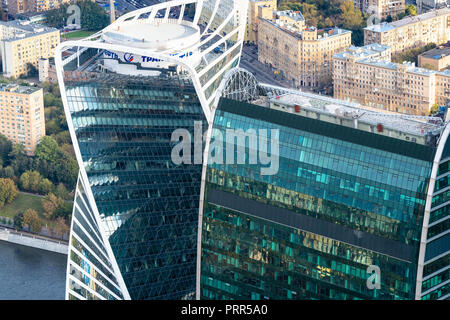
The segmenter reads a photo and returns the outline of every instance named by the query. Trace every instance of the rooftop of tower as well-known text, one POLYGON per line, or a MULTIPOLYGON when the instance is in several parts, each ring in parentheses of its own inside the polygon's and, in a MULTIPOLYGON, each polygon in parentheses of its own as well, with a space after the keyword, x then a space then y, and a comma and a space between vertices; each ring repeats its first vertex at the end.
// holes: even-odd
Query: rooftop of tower
POLYGON ((191 46, 200 40, 200 30, 198 26, 188 21, 183 21, 179 22, 175 19, 161 19, 147 20, 142 19, 138 20, 125 21, 112 28, 105 30, 102 35, 102 39, 108 43, 119 44, 139 48, 148 49, 156 51, 161 51, 169 49, 178 50, 191 46))

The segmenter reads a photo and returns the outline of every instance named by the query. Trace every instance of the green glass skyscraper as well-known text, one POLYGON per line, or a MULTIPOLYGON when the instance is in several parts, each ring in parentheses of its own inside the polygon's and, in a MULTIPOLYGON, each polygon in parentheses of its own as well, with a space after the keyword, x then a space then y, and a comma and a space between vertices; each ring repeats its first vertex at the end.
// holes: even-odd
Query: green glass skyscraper
MULTIPOLYGON (((204 299, 449 299, 449 217, 447 209, 448 166, 450 145, 447 141, 448 131, 440 119, 411 117, 364 109, 358 105, 325 97, 257 84, 253 96, 236 96, 237 89, 230 83, 219 103, 214 118, 213 131, 223 136, 231 129, 276 130, 279 135, 279 171, 272 175, 261 175, 259 164, 227 164, 209 163, 206 170, 202 225, 200 297, 204 299)), ((252 145, 247 139, 245 157, 249 159, 252 145)))

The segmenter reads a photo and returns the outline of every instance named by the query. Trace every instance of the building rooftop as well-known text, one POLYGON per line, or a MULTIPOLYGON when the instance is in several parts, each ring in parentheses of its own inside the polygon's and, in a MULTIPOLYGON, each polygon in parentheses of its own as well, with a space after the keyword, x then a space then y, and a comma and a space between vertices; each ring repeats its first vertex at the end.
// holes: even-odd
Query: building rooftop
POLYGON ((433 10, 420 15, 414 16, 409 16, 399 20, 389 23, 384 22, 382 23, 366 27, 365 30, 369 30, 375 32, 384 32, 392 30, 396 28, 402 27, 406 25, 417 23, 435 17, 447 14, 450 14, 450 8, 441 8, 443 9, 433 10))
POLYGON ((412 62, 406 61, 400 64, 401 63, 396 63, 384 60, 381 60, 376 58, 372 58, 368 57, 369 58, 364 58, 357 61, 360 63, 381 67, 389 69, 395 70, 399 69, 399 66, 403 66, 406 67, 406 71, 412 73, 414 73, 422 75, 431 75, 436 73, 438 72, 433 70, 422 68, 416 67, 414 62, 412 62))
MULTIPOLYGON (((344 60, 349 57, 354 57, 357 62, 360 63, 384 68, 388 69, 397 70, 400 66, 406 69, 407 72, 414 73, 422 75, 429 75, 434 74, 439 72, 429 69, 416 67, 415 63, 406 61, 401 64, 392 62, 386 59, 380 58, 380 54, 390 49, 390 47, 388 46, 377 44, 371 44, 361 47, 350 46, 347 51, 341 52, 334 55, 333 58, 337 59, 344 60)), ((447 75, 445 72, 441 72, 442 74, 447 75)))
POLYGON ((448 45, 440 46, 425 52, 420 55, 421 56, 426 58, 438 60, 450 55, 450 42, 448 45))
MULTIPOLYGON (((302 31, 295 31, 298 29, 293 25, 289 25, 289 24, 279 20, 274 21, 262 18, 258 18, 269 23, 281 30, 302 41, 302 31)), ((320 29, 317 35, 317 40, 319 41, 347 33, 351 33, 350 30, 343 29, 336 27, 332 28, 324 29, 320 29)), ((315 29, 314 27, 307 27, 306 30, 311 31, 315 29)))
POLYGON ((285 11, 274 11, 274 13, 278 16, 282 16, 287 17, 295 21, 303 21, 305 20, 301 12, 299 11, 287 10, 283 10, 285 11))
POLYGON ((369 132, 385 135, 395 138, 420 144, 427 144, 432 143, 429 136, 436 136, 440 133, 444 123, 441 118, 433 117, 412 116, 378 109, 359 105, 361 104, 335 99, 330 97, 314 94, 263 84, 259 84, 264 94, 255 98, 251 103, 265 107, 274 108, 281 111, 297 114, 301 116, 346 126, 369 132), (379 125, 382 125, 382 130, 378 130, 379 125))
POLYGON ((38 87, 24 86, 16 84, 0 84, 0 92, 13 92, 23 94, 31 94, 43 89, 38 87))
POLYGON ((163 51, 169 49, 181 49, 192 45, 200 40, 200 31, 199 27, 187 21, 183 21, 182 23, 178 23, 169 18, 167 22, 163 22, 162 19, 155 19, 155 22, 149 23, 146 21, 127 21, 123 22, 115 29, 110 29, 105 31, 102 36, 105 41, 109 43, 125 44, 135 47, 150 49, 154 49, 158 51, 163 51))
POLYGON ((23 20, 14 20, 9 22, 0 21, 0 26, 15 29, 14 36, 3 40, 4 41, 14 41, 42 34, 58 31, 58 29, 50 27, 45 26, 40 24, 33 23, 29 21, 23 20))
POLYGON ((372 43, 374 44, 369 44, 361 47, 351 46, 346 50, 348 51, 341 52, 334 55, 334 58, 342 59, 342 60, 350 56, 355 57, 357 60, 360 59, 372 56, 377 55, 386 51, 390 50, 390 46, 387 46, 376 43, 372 43))

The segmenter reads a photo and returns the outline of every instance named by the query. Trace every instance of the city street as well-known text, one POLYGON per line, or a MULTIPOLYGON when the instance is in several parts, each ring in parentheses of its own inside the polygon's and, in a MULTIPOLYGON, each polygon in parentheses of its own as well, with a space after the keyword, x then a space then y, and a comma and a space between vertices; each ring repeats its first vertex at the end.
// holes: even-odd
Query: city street
POLYGON ((117 4, 117 10, 121 12, 129 12, 138 9, 153 5, 160 3, 160 1, 158 0, 114 0, 117 4))
POLYGON ((280 78, 280 75, 275 75, 270 67, 258 61, 257 52, 256 46, 252 45, 244 45, 243 47, 241 60, 240 67, 246 69, 256 76, 257 80, 263 83, 271 84, 277 86, 288 88, 292 87, 292 84, 285 80, 277 79, 276 77, 280 78))

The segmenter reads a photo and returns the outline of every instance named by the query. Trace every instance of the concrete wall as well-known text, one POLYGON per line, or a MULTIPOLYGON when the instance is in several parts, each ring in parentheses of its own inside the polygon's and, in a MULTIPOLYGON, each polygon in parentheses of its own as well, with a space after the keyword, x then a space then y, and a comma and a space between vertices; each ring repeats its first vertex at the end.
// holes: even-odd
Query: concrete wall
POLYGON ((68 254, 68 245, 67 243, 35 236, 30 234, 18 232, 2 228, 0 230, 0 240, 27 246, 36 248, 50 251, 62 254, 68 254))

